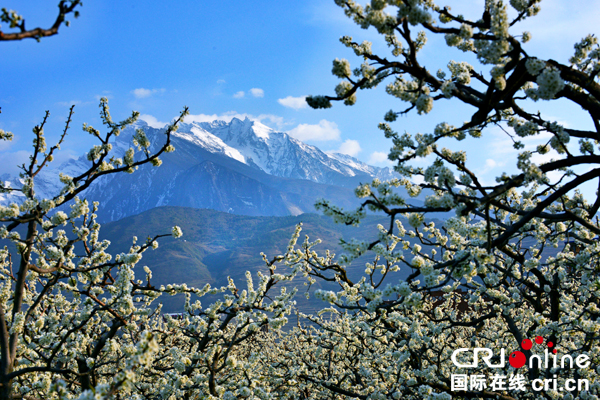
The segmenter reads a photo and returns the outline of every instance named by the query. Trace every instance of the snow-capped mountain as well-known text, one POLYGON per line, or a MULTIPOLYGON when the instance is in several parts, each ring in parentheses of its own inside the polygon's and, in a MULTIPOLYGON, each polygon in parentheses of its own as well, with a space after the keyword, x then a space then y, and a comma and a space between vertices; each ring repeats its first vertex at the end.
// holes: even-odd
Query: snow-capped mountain
POLYGON ((278 132, 258 122, 248 119, 242 120, 235 118, 228 123, 224 121, 184 124, 177 134, 190 140, 202 142, 206 148, 214 152, 220 152, 248 165, 256 166, 270 175, 298 179, 306 179, 314 182, 338 185, 355 185, 344 178, 361 176, 365 178, 378 177, 384 179, 389 179, 394 175, 390 168, 379 168, 368 165, 348 155, 336 153, 326 153, 314 146, 308 145, 294 138, 283 132, 278 132))
MULTIPOLYGON (((177 151, 162 155, 163 164, 159 169, 146 164, 133 174, 117 174, 99 178, 85 193, 86 198, 100 201, 101 207, 99 214, 102 220, 115 220, 163 205, 172 205, 211 209, 249 215, 294 215, 312 211, 315 200, 322 197, 330 199, 340 205, 348 207, 356 204, 352 189, 360 182, 368 182, 374 178, 389 179, 394 175, 391 169, 370 166, 352 157, 342 154, 329 154, 257 122, 247 119, 243 121, 235 118, 230 122, 216 121, 208 123, 182 124, 171 140, 177 151)), ((85 155, 65 163, 54 169, 47 169, 36 178, 35 190, 38 198, 50 198, 58 194, 62 186, 58 178, 59 171, 70 176, 79 175, 90 166, 85 155)), ((164 129, 155 129, 141 121, 124 130, 113 143, 113 154, 120 158, 131 145, 131 140, 136 128, 143 128, 155 149, 162 145, 164 138, 164 129)), ((5 205, 20 200, 17 191, 9 194, 0 194, 0 204, 5 205)), ((4 174, 0 179, 11 183, 12 187, 20 187, 19 179, 4 174)))

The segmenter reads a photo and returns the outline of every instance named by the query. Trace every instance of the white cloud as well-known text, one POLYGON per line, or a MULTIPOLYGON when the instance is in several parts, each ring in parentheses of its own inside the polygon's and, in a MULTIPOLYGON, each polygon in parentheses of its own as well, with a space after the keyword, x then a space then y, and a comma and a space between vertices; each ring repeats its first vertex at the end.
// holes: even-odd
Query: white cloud
MULTIPOLYGON (((488 128, 488 150, 491 155, 495 157, 506 155, 514 158, 517 153, 515 149, 513 140, 501 129, 497 127, 488 128)), ((533 151, 536 149, 537 145, 545 143, 551 139, 553 135, 546 131, 545 131, 533 136, 521 137, 516 137, 515 140, 522 142, 524 145, 524 150, 533 151)))
POLYGON ((235 98, 243 98, 245 96, 245 92, 244 91, 240 91, 236 93, 232 96, 235 98))
POLYGON ((498 164, 495 160, 491 159, 486 159, 486 167, 495 168, 498 164))
POLYGON ((217 79, 217 84, 224 84, 227 82, 223 79, 219 79, 218 81, 217 79))
POLYGON ((144 121, 150 126, 154 128, 163 128, 166 124, 167 126, 167 122, 162 122, 157 120, 157 118, 151 115, 145 114, 143 114, 139 116, 139 120, 140 119, 144 121))
POLYGON ((21 150, 14 152, 6 152, 0 153, 0 165, 2 165, 2 173, 7 173, 11 175, 16 175, 21 171, 17 166, 24 164, 28 165, 30 152, 25 150, 21 150))
POLYGON ((286 107, 291 108, 297 110, 301 109, 306 108, 309 106, 306 102, 306 96, 297 97, 287 96, 287 97, 282 99, 278 99, 278 103, 286 107))
POLYGON ((325 120, 321 120, 317 125, 303 124, 298 125, 297 127, 289 131, 288 134, 293 137, 302 141, 312 140, 315 141, 319 141, 340 140, 340 131, 336 123, 325 120))
POLYGON ((414 184, 419 185, 423 183, 425 183, 424 178, 424 177, 420 175, 416 175, 411 177, 411 180, 414 184))
POLYGON ((256 120, 263 123, 266 121, 264 120, 270 121, 271 125, 273 125, 277 127, 277 129, 282 129, 286 126, 290 125, 292 123, 290 122, 286 122, 283 117, 278 116, 270 114, 260 114, 260 115, 256 117, 250 116, 247 117, 252 120, 256 120))
POLYGON ((495 173, 500 172, 496 168, 501 168, 505 166, 506 163, 503 161, 499 161, 491 158, 487 158, 489 159, 486 159, 483 168, 476 172, 480 176, 486 174, 491 171, 494 171, 495 173))
POLYGON ((259 88, 252 88, 251 90, 250 88, 250 93, 255 97, 260 98, 264 97, 264 90, 259 88))
POLYGON ((55 156, 53 161, 53 165, 55 166, 59 166, 65 162, 66 162, 72 159, 78 159, 81 155, 82 154, 76 151, 77 150, 67 149, 61 149, 61 151, 55 153, 55 156))
POLYGON ((386 152, 378 152, 376 151, 371 154, 367 163, 369 164, 378 165, 382 165, 389 166, 393 164, 388 158, 388 153, 386 152))
MULTIPOLYGON (((13 135, 13 139, 11 140, 0 140, 0 151, 6 151, 12 147, 15 144, 19 137, 17 135, 13 135)), ((6 131, 10 132, 11 131, 7 129, 6 131)))
POLYGON ((154 89, 138 88, 131 91, 131 92, 135 97, 139 99, 143 98, 147 98, 157 93, 163 93, 167 90, 163 88, 159 89, 154 89))
POLYGON ((348 155, 354 157, 360 152, 363 150, 360 146, 359 142, 355 140, 348 139, 341 144, 339 150, 336 152, 348 155))
POLYGON ((143 88, 139 88, 132 91, 132 92, 136 98, 144 98, 148 97, 152 95, 152 91, 148 89, 143 88))

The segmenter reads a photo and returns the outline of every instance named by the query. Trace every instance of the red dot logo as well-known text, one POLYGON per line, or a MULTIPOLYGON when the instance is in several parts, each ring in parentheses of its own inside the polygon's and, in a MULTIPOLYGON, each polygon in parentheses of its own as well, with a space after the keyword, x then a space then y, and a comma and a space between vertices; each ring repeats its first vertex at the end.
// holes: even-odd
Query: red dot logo
MULTIPOLYGON (((509 361, 512 366, 516 368, 521 368, 526 362, 526 358, 524 354, 519 351, 515 351, 509 356, 509 361)), ((522 348, 527 351, 532 349, 533 345, 532 340, 528 339, 524 339, 521 343, 522 348)), ((552 341, 548 341, 546 344, 548 348, 552 349, 552 354, 557 354, 557 349, 552 347, 556 346, 552 341)), ((543 344, 544 340, 543 336, 536 336, 534 340, 536 344, 543 344)))
POLYGON ((512 353, 511 353, 509 357, 509 362, 511 366, 518 369, 524 366, 526 362, 526 358, 524 354, 520 351, 516 351, 512 353))
POLYGON ((544 340, 542 336, 538 336, 535 338, 535 342, 538 344, 542 344, 544 340))

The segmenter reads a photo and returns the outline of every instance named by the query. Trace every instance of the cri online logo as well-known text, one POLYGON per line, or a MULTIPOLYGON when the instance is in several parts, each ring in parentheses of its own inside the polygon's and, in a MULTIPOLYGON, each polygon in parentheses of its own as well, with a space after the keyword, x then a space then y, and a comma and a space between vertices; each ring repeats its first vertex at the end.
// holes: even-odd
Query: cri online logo
MULTIPOLYGON (((509 364, 515 368, 519 368, 523 367, 526 363, 526 357, 524 353, 517 350, 510 354, 509 359, 509 364)), ((529 339, 524 339, 521 344, 521 347, 525 350, 530 350, 533 346, 533 342, 529 339)), ((544 342, 544 338, 542 336, 538 336, 534 339, 536 344, 541 344, 544 342)), ((547 345, 548 348, 552 348, 554 347, 554 343, 548 340, 547 345)), ((557 350, 555 348, 552 351, 553 355, 557 353, 557 350)))
MULTIPOLYGON (((459 354, 471 351, 471 349, 465 348, 461 348, 454 351, 451 358, 455 366, 462 368, 474 368, 478 367, 479 357, 489 368, 501 368, 505 367, 505 353, 504 349, 500 349, 500 355, 498 364, 492 364, 493 350, 486 348, 473 348, 473 363, 463 363, 458 360, 459 354)), ((529 358, 529 368, 534 368, 536 360, 538 368, 554 368, 558 367, 557 352, 552 341, 548 341, 546 344, 545 354, 543 360, 540 355, 532 354, 529 358), (549 353, 549 349, 552 349, 552 354, 549 353)), ((564 369, 567 363, 569 368, 574 368, 574 364, 579 368, 587 368, 590 364, 589 357, 583 354, 576 356, 575 361, 571 355, 565 354, 560 359, 560 366, 564 369)), ((517 350, 511 353, 509 357, 509 362, 511 366, 517 369, 521 368, 527 364, 527 358, 522 351, 517 350)), ((533 342, 529 339, 524 339, 521 344, 522 349, 526 351, 533 349, 533 342)), ((543 344, 544 338, 538 335, 535 339, 535 343, 539 345, 543 344)))

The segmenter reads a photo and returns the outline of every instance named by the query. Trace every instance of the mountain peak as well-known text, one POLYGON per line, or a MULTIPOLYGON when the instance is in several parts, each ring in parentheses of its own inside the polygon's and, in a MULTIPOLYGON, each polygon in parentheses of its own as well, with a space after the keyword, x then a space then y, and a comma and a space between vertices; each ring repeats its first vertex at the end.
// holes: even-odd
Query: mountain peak
POLYGON ((246 116, 243 121, 239 118, 235 117, 234 116, 230 122, 230 125, 233 126, 240 126, 244 127, 251 126, 252 124, 252 120, 251 120, 246 116))
POLYGON ((252 130, 257 137, 265 139, 269 139, 270 137, 270 133, 274 131, 273 130, 267 126, 257 121, 253 121, 251 127, 252 125, 252 130))
POLYGON ((144 128, 150 125, 143 119, 139 118, 132 124, 133 127, 138 128, 144 128))

